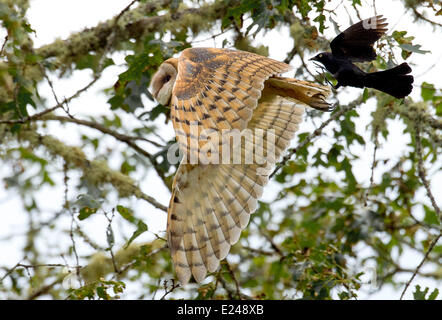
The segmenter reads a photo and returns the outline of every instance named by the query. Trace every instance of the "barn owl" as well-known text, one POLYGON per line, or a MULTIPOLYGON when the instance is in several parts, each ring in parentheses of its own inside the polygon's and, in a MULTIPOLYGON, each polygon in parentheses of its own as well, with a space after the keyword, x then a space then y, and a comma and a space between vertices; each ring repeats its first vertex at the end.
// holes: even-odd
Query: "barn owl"
POLYGON ((171 118, 179 146, 184 155, 174 178, 167 222, 167 239, 177 277, 183 285, 188 283, 192 275, 197 282, 202 282, 208 273, 216 271, 222 259, 226 257, 232 245, 238 241, 242 230, 247 226, 250 216, 255 210, 272 169, 283 151, 287 148, 302 119, 305 106, 329 112, 330 106, 326 99, 330 92, 328 88, 314 83, 281 77, 280 75, 292 68, 287 64, 252 53, 227 49, 203 48, 188 48, 181 52, 179 58, 171 58, 162 63, 151 82, 151 92, 158 102, 171 108, 171 118), (199 152, 209 145, 211 150, 206 155, 219 155, 221 149, 230 139, 212 140, 201 134, 207 130, 212 133, 219 133, 231 130, 264 132, 260 138, 246 137, 239 147, 241 159, 254 151, 258 144, 273 141, 273 153, 268 151, 256 157, 252 162, 232 161, 232 155, 228 156, 227 161, 203 163, 204 161, 193 163, 188 160, 194 156, 200 161, 199 152))

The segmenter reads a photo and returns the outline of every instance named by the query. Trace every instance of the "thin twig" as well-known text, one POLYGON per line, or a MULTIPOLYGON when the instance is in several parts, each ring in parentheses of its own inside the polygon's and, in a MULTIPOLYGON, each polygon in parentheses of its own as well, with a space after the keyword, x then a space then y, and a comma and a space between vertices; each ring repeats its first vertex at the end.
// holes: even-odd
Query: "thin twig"
POLYGON ((128 11, 132 5, 139 1, 140 0, 134 0, 126 6, 116 17, 115 20, 114 25, 116 25, 119 20, 122 16, 122 15, 128 11))
MULTIPOLYGON (((119 269, 120 270, 120 274, 122 274, 132 267, 134 264, 138 262, 138 260, 134 260, 134 261, 128 263, 119 269)), ((143 257, 145 261, 148 257, 150 257, 168 248, 167 247, 166 245, 163 246, 155 250, 151 251, 148 255, 143 257)))
POLYGON ((229 272, 229 273, 233 280, 235 285, 236 291, 236 293, 239 299, 242 300, 242 293, 241 293, 239 284, 233 271, 230 266, 230 265, 227 260, 224 260, 224 264, 225 264, 229 272))
MULTIPOLYGON (((217 280, 216 284, 217 286, 218 282, 221 283, 222 287, 226 290, 228 297, 230 300, 234 300, 236 295, 237 295, 237 292, 236 292, 230 288, 226 281, 222 276, 221 271, 222 270, 221 268, 217 275, 217 280)), ((240 293, 240 299, 253 300, 253 298, 243 293, 240 293)))
POLYGON ((104 211, 104 214, 107 220, 108 220, 108 224, 106 234, 108 242, 108 246, 107 250, 109 250, 111 256, 111 260, 113 265, 114 270, 116 274, 121 274, 121 270, 118 268, 113 250, 114 244, 114 236, 112 228, 112 222, 115 216, 115 212, 116 211, 112 210, 112 215, 109 217, 106 211, 104 211))
POLYGON ((364 197, 364 206, 367 206, 368 196, 368 194, 373 187, 374 185, 374 173, 376 165, 376 158, 377 152, 379 145, 378 132, 379 130, 377 126, 374 131, 374 136, 375 140, 374 143, 374 148, 372 162, 371 170, 370 183, 368 188, 365 192, 364 197))
MULTIPOLYGON (((51 268, 60 268, 58 267, 64 268, 68 268, 73 269, 78 267, 76 266, 71 266, 64 264, 57 263, 39 264, 35 264, 35 265, 19 263, 15 266, 18 267, 27 268, 31 269, 44 268, 44 267, 51 268)), ((81 266, 80 267, 81 269, 81 266)))
POLYGON ((35 120, 54 120, 64 122, 69 122, 74 123, 96 129, 104 133, 112 136, 116 139, 120 141, 125 143, 133 149, 144 156, 149 159, 155 170, 167 188, 171 187, 167 184, 167 180, 164 173, 154 155, 151 154, 136 144, 133 140, 140 140, 148 142, 154 144, 159 145, 145 138, 131 136, 119 133, 100 124, 96 122, 92 121, 84 120, 73 117, 69 117, 53 115, 49 115, 35 120))
POLYGON ((310 143, 314 138, 321 135, 324 128, 328 126, 331 122, 339 118, 339 117, 362 103, 364 100, 363 96, 360 97, 353 101, 347 105, 342 107, 341 109, 330 116, 330 118, 323 122, 319 128, 318 128, 304 140, 296 147, 288 150, 287 154, 283 158, 281 162, 275 167, 274 171, 270 174, 269 178, 271 178, 287 163, 298 150, 304 147, 310 143))
POLYGON ((293 47, 291 50, 287 55, 283 62, 288 64, 292 61, 297 53, 301 61, 303 67, 312 78, 315 79, 315 81, 320 82, 320 80, 318 76, 313 74, 308 68, 308 67, 303 57, 299 52, 297 47, 295 43, 293 47))
MULTIPOLYGON (((42 72, 44 76, 48 82, 53 94, 57 104, 53 107, 45 110, 39 113, 26 117, 21 117, 21 119, 13 120, 0 120, 0 123, 11 124, 22 124, 39 118, 60 108, 63 108, 63 105, 65 105, 70 101, 88 89, 100 78, 103 67, 104 62, 104 58, 111 46, 116 37, 116 28, 118 21, 121 17, 137 0, 134 0, 115 18, 112 31, 107 38, 107 42, 105 48, 104 46, 103 52, 98 64, 98 72, 95 73, 92 80, 84 87, 80 89, 74 94, 71 97, 67 98, 60 102, 55 93, 52 82, 46 74, 45 70, 43 68, 42 72)), ((69 113, 65 110, 69 114, 69 113)))
POLYGON ((435 199, 431 191, 429 183, 426 177, 425 169, 423 164, 422 147, 421 139, 420 134, 420 126, 418 123, 416 126, 416 133, 415 137, 416 143, 416 151, 418 158, 418 173, 421 180, 426 190, 428 196, 436 213, 441 221, 442 221, 441 211, 435 200, 435 199))
POLYGON ((87 85, 80 89, 71 96, 62 100, 61 102, 50 108, 44 110, 40 112, 33 115, 18 119, 0 120, 0 124, 24 124, 24 123, 38 119, 45 115, 54 111, 60 108, 65 104, 69 102, 73 99, 77 97, 82 93, 90 88, 98 79, 98 77, 94 77, 94 79, 87 84, 87 85))
POLYGON ((57 105, 60 106, 61 106, 68 116, 72 117, 69 112, 69 109, 66 101, 61 103, 56 93, 52 82, 47 74, 45 69, 41 63, 39 63, 39 65, 40 67, 44 77, 47 81, 51 90, 53 96, 57 105), (66 105, 66 109, 62 107, 64 106, 62 105, 66 105))
POLYGON ((212 39, 212 40, 216 39, 216 37, 220 36, 225 33, 232 30, 234 28, 230 27, 222 31, 207 38, 203 39, 190 41, 191 44, 193 44, 207 41, 212 39))
POLYGON ((165 292, 163 296, 159 299, 162 300, 164 300, 166 296, 172 292, 177 288, 181 287, 181 285, 173 279, 171 279, 172 285, 169 290, 167 285, 168 281, 169 280, 164 280, 164 284, 163 282, 165 292))
POLYGON ((14 269, 16 269, 21 266, 21 261, 25 260, 26 258, 26 257, 24 258, 18 262, 15 266, 8 270, 4 276, 0 279, 0 283, 3 282, 4 279, 8 276, 16 270, 14 269))
POLYGON ((219 272, 217 278, 217 282, 219 282, 221 283, 223 288, 226 290, 229 300, 234 300, 234 294, 232 290, 232 288, 231 290, 222 276, 221 277, 221 272, 219 272))
POLYGON ((54 281, 47 285, 42 287, 38 290, 32 294, 28 297, 27 296, 27 300, 33 300, 44 294, 48 293, 54 286, 63 281, 64 277, 61 277, 54 280, 54 281))
POLYGON ((427 18, 422 14, 414 7, 412 7, 412 10, 416 17, 432 24, 437 26, 442 27, 442 24, 434 21, 427 18))
POLYGON ((241 247, 249 252, 255 253, 259 255, 272 256, 273 256, 277 253, 276 252, 272 252, 263 250, 262 249, 258 249, 248 246, 243 246, 241 247))
MULTIPOLYGON (((74 235, 74 228, 75 218, 74 214, 72 210, 68 210, 71 212, 71 221, 69 234, 72 244, 72 250, 75 258, 76 264, 76 270, 79 271, 80 267, 79 262, 79 258, 76 247, 76 243, 74 235)), ((79 272, 77 272, 78 274, 76 275, 80 276, 79 272)))
MULTIPOLYGON (((119 133, 97 122, 93 121, 85 120, 74 117, 69 117, 53 115, 49 115, 47 116, 36 120, 54 120, 62 122, 70 122, 78 124, 92 128, 102 132, 103 133, 108 134, 123 142, 131 141, 136 140, 147 142, 155 146, 160 148, 164 148, 165 146, 149 139, 143 137, 135 136, 131 136, 124 134, 119 133)), ((150 156, 141 152, 144 155, 149 158, 150 156)))
POLYGON ((6 35, 4 39, 4 41, 0 50, 0 56, 2 56, 4 51, 4 49, 9 38, 9 35, 6 35))
POLYGON ((264 236, 274 250, 279 256, 283 257, 285 256, 281 249, 278 246, 268 234, 261 229, 260 228, 260 233, 264 236))
POLYGON ((107 53, 110 49, 116 39, 118 27, 118 23, 123 14, 127 12, 134 3, 138 1, 139 0, 134 0, 126 6, 115 18, 113 22, 113 24, 111 28, 111 32, 109 34, 106 39, 106 44, 99 60, 97 70, 98 70, 97 74, 101 74, 102 70, 104 69, 104 65, 105 57, 107 53))

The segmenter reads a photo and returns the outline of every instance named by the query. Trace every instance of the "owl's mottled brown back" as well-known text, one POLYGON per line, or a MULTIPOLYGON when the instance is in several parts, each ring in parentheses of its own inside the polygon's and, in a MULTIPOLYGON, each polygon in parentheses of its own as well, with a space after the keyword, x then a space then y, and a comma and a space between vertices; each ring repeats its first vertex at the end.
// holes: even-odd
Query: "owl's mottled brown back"
POLYGON ((231 246, 238 241, 242 229, 246 227, 267 182, 273 167, 289 144, 299 126, 305 106, 327 111, 330 106, 325 100, 329 93, 328 88, 309 82, 280 77, 280 74, 292 68, 288 65, 253 53, 224 49, 202 48, 191 48, 183 51, 178 59, 173 58, 164 62, 152 80, 153 95, 161 103, 170 103, 172 120, 178 143, 184 156, 175 176, 168 214, 167 237, 177 275, 181 283, 186 284, 192 275, 199 282, 205 279, 207 272, 213 272, 218 268, 220 260, 225 258, 231 246), (243 135, 235 149, 239 159, 231 153, 224 157, 225 148, 232 150, 230 134, 224 135, 234 131, 243 135), (215 134, 217 138, 213 139, 211 134, 215 134))

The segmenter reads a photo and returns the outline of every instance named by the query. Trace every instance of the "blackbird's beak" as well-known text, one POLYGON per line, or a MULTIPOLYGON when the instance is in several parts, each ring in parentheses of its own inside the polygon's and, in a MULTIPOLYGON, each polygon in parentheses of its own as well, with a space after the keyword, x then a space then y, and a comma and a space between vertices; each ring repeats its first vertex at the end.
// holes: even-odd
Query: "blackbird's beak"
POLYGON ((316 56, 311 58, 310 57, 309 61, 318 61, 316 56))

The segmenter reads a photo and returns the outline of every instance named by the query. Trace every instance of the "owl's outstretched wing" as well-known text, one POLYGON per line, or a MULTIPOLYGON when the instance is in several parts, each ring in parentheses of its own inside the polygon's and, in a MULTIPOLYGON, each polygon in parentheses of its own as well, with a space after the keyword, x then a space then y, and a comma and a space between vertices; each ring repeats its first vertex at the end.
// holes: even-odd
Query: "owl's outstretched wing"
POLYGON ((197 139, 197 131, 208 130, 220 131, 224 129, 236 129, 241 130, 245 128, 252 117, 253 111, 256 107, 264 87, 264 83, 269 77, 283 73, 291 69, 289 65, 275 60, 251 53, 226 49, 204 48, 190 48, 183 51, 178 60, 178 74, 173 89, 171 101, 172 106, 171 115, 178 142, 182 151, 188 154, 197 150, 189 146, 202 146, 205 142, 197 139))
POLYGON ((241 230, 245 228, 248 223, 250 214, 254 212, 257 206, 257 201, 261 194, 273 167, 280 155, 288 146, 301 121, 304 110, 304 104, 292 98, 286 98, 263 91, 263 96, 246 127, 253 132, 261 130, 265 133, 260 139, 245 137, 245 143, 240 145, 242 156, 252 153, 258 144, 266 146, 266 152, 256 156, 254 163, 193 165, 181 163, 177 172, 173 185, 173 192, 169 207, 167 232, 169 245, 173 261, 178 278, 183 285, 188 282, 192 274, 197 281, 201 282, 206 276, 207 272, 213 272, 218 268, 220 260, 224 259, 228 253, 232 245, 238 241, 241 230))

